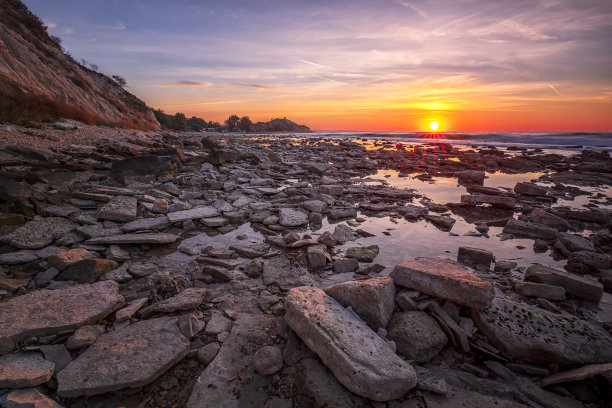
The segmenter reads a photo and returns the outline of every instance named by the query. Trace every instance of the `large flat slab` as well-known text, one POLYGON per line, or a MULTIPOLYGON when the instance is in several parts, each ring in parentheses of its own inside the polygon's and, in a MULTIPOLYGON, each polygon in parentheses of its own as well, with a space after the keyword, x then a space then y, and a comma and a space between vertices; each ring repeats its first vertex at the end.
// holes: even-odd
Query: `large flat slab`
POLYGON ((172 243, 181 238, 176 235, 164 233, 145 233, 139 234, 133 233, 131 234, 125 234, 106 236, 91 238, 85 242, 89 244, 105 244, 109 245, 114 244, 165 244, 172 243))
POLYGON ((41 354, 32 352, 26 352, 24 353, 8 354, 0 357, 0 388, 18 388, 33 387, 45 383, 51 379, 55 367, 54 363, 44 359, 41 354))
POLYGON ((178 327, 177 317, 165 317, 141 321, 115 332, 103 334, 82 354, 57 375, 58 387, 58 395, 66 398, 101 394, 127 388, 134 388, 146 385, 153 381, 179 361, 188 353, 189 342, 181 333, 178 327))
POLYGON ((334 299, 319 288, 303 286, 289 290, 285 300, 287 310, 285 319, 289 325, 311 350, 315 352, 334 375, 338 381, 352 392, 376 401, 385 401, 401 397, 416 384, 416 374, 413 368, 393 351, 390 346, 361 320, 357 318, 334 299))
POLYGON ((534 264, 527 268, 524 280, 544 284, 555 285, 564 288, 566 293, 597 303, 599 302, 603 294, 604 290, 603 284, 594 279, 537 264, 534 264))
POLYGON ((262 346, 266 345, 270 337, 269 327, 274 326, 274 318, 267 315, 258 315, 242 314, 234 321, 230 335, 223 345, 215 358, 202 373, 194 386, 187 408, 229 407, 258 407, 263 405, 268 397, 265 387, 269 379, 255 373, 252 361, 253 356, 262 346), (251 376, 253 381, 242 384, 237 377, 239 374, 251 376))
POLYGON ((167 217, 171 223, 181 222, 192 219, 207 218, 218 216, 219 214, 218 210, 213 207, 207 206, 205 207, 200 207, 187 210, 180 211, 169 213, 168 212, 167 217))
POLYGON ((37 217, 7 235, 0 237, 0 241, 4 242, 21 249, 38 249, 46 247, 54 241, 79 226, 72 221, 59 217, 49 217, 45 218, 37 217))
POLYGON ((490 304, 494 296, 494 289, 492 285, 484 281, 471 272, 452 261, 435 258, 416 258, 416 259, 398 264, 390 274, 396 284, 417 290, 436 297, 450 300, 459 304, 474 308, 484 308, 490 304))
POLYGON ((105 281, 92 284, 86 284, 71 286, 63 289, 51 290, 44 289, 13 298, 0 304, 0 354, 14 349, 16 343, 30 336, 40 336, 49 335, 67 330, 75 330, 81 326, 94 323, 120 308, 124 303, 124 297, 118 294, 118 283, 111 281, 105 281))

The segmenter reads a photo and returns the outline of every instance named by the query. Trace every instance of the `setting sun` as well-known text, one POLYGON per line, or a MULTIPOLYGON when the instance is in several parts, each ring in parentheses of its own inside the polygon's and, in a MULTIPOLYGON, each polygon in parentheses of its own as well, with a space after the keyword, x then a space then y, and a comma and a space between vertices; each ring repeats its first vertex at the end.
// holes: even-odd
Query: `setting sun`
POLYGON ((439 123, 435 121, 432 121, 429 125, 430 129, 434 131, 438 130, 439 126, 439 123))

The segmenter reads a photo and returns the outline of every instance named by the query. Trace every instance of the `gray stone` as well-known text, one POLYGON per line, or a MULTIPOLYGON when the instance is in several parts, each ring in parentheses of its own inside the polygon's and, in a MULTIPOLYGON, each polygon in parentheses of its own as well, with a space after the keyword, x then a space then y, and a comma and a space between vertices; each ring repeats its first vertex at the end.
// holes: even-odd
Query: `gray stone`
POLYGON ((401 397, 410 389, 416 385, 416 375, 412 367, 396 355, 383 339, 331 297, 321 290, 313 287, 302 287, 289 290, 285 300, 287 310, 285 319, 290 326, 306 344, 309 348, 319 355, 323 362, 333 373, 340 383, 353 392, 376 401, 385 401, 401 397))
POLYGON ((378 245, 373 245, 366 247, 351 247, 347 249, 346 253, 346 257, 356 259, 360 262, 364 262, 369 263, 373 262, 375 257, 379 254, 379 249, 378 245))
POLYGON ((601 270, 604 270, 612 268, 612 255, 587 251, 576 251, 569 254, 565 269, 571 272, 583 274, 599 274, 601 270))
POLYGON ((522 281, 524 282, 516 282, 514 285, 515 290, 519 293, 525 296, 530 297, 537 297, 546 299, 554 301, 560 301, 565 300, 565 289, 559 286, 538 283, 528 282, 522 281))
POLYGON ((345 225, 340 224, 335 227, 334 232, 330 235, 336 243, 342 245, 347 242, 357 240, 359 237, 359 235, 349 227, 345 225))
POLYGON ((287 290, 291 288, 303 285, 304 283, 300 275, 299 271, 292 267, 289 261, 283 256, 280 256, 264 261, 262 271, 262 277, 264 285, 268 286, 274 284, 278 285, 283 290, 287 290))
POLYGON ((45 218, 37 217, 8 234, 0 237, 0 241, 21 249, 39 249, 47 246, 60 237, 76 228, 78 225, 64 218, 56 217, 49 217, 45 218))
POLYGON ((4 396, 0 397, 0 407, 5 408, 63 408, 63 406, 41 393, 35 388, 26 388, 12 391, 4 396))
POLYGON ((216 356, 221 347, 219 343, 215 342, 206 345, 202 347, 197 351, 196 355, 199 361, 206 366, 210 364, 216 356))
POLYGON ((483 249, 468 247, 459 247, 458 252, 457 260, 461 263, 470 267, 476 268, 483 267, 487 270, 491 269, 490 268, 491 262, 495 262, 495 258, 492 252, 483 249))
POLYGON ((216 228, 228 224, 229 221, 225 218, 221 217, 212 217, 210 218, 204 218, 200 219, 200 223, 206 227, 211 228, 216 228))
POLYGON ((252 244, 250 245, 234 245, 230 246, 230 249, 236 252, 240 256, 244 258, 252 259, 260 257, 266 254, 270 250, 270 245, 266 244, 252 244))
POLYGON ((47 269, 43 272, 39 272, 34 279, 34 282, 37 287, 44 287, 48 285, 52 280, 56 278, 60 271, 56 268, 52 267, 47 269))
POLYGON ((525 182, 520 182, 515 185, 514 190, 516 193, 521 194, 531 195, 538 196, 547 196, 547 187, 539 186, 533 183, 525 182))
POLYGON ((88 259, 84 259, 72 264, 60 273, 57 278, 59 280, 70 281, 74 281, 78 283, 92 283, 98 280, 105 274, 117 268, 118 266, 117 262, 111 260, 98 258, 90 258, 88 259))
POLYGON ((488 395, 484 395, 476 392, 457 388, 452 388, 446 395, 442 395, 431 393, 425 393, 423 395, 427 408, 488 408, 492 407, 499 408, 528 408, 529 406, 517 402, 513 400, 488 395))
POLYGON ((572 234, 565 232, 560 232, 557 236, 557 242, 561 244, 568 252, 585 251, 596 252, 596 249, 593 243, 587 239, 581 236, 572 234))
POLYGON ((107 259, 109 259, 120 263, 122 262, 129 261, 131 258, 129 250, 122 248, 117 245, 110 245, 107 249, 105 254, 107 259))
POLYGON ((525 272, 524 280, 533 282, 558 286, 564 288, 566 294, 570 294, 596 303, 600 302, 603 292, 603 285, 598 281, 556 269, 536 264, 529 267, 525 272))
POLYGON ((53 362, 55 365, 55 374, 56 374, 65 368, 72 360, 72 358, 66 347, 62 344, 57 344, 55 345, 44 345, 40 346, 40 351, 43 353, 45 360, 53 362))
POLYGON ((504 227, 503 232, 518 237, 537 239, 542 239, 550 241, 554 240, 557 235, 557 230, 553 228, 540 224, 538 224, 511 219, 504 227))
POLYGON ((438 377, 432 373, 429 369, 416 365, 414 367, 417 374, 417 389, 424 391, 429 391, 438 394, 444 395, 448 394, 448 389, 446 381, 442 378, 438 377))
POLYGON ((94 343, 99 336, 105 333, 105 327, 98 325, 93 325, 91 326, 85 326, 81 327, 67 340, 66 344, 66 348, 70 350, 76 350, 82 348, 87 347, 94 343))
POLYGON ((189 342, 179 331, 176 317, 164 317, 140 322, 128 326, 120 330, 101 335, 95 343, 57 375, 58 387, 58 395, 65 398, 93 395, 112 392, 126 388, 136 388, 149 384, 188 354, 189 342))
POLYGON ((20 388, 33 387, 45 383, 50 380, 54 372, 55 364, 44 359, 39 353, 29 352, 22 352, 24 353, 9 354, 0 357, 0 388, 20 388))
POLYGON ((183 311, 195 309, 202 304, 205 300, 210 299, 211 293, 208 289, 198 288, 187 288, 178 294, 172 297, 152 304, 140 310, 139 315, 143 317, 146 317, 156 313, 171 313, 177 311, 183 311))
POLYGON ((452 301, 459 304, 474 308, 488 307, 494 296, 493 286, 479 278, 471 272, 461 267, 452 261, 435 258, 417 258, 414 260, 401 263, 394 268, 390 275, 396 284, 434 296, 452 301))
POLYGON ((141 233, 139 234, 124 234, 107 236, 92 238, 86 241, 87 244, 104 244, 108 245, 115 244, 165 244, 172 243, 181 238, 177 235, 162 233, 141 233))
POLYGON ((181 222, 188 220, 215 217, 220 215, 217 209, 213 207, 198 207, 192 209, 174 212, 168 213, 167 216, 168 220, 172 223, 176 223, 181 222))
POLYGON ((92 284, 77 285, 55 290, 44 289, 13 298, 1 303, 2 317, 0 321, 0 353, 14 350, 15 343, 31 336, 45 336, 68 330, 74 330, 84 325, 94 323, 112 313, 124 304, 124 298, 118 294, 118 284, 112 281, 105 281, 92 284))
POLYGON ((301 206, 305 209, 309 211, 320 213, 324 211, 327 207, 326 203, 320 200, 308 200, 301 203, 301 206))
POLYGON ((217 334, 225 332, 230 332, 233 323, 232 320, 226 317, 219 311, 213 310, 211 313, 211 317, 206 326, 204 330, 204 334, 217 334))
POLYGON ((141 264, 131 265, 128 272, 136 278, 142 278, 150 275, 154 273, 158 272, 157 266, 152 263, 141 264))
POLYGON ((153 230, 162 229, 167 227, 171 225, 170 220, 165 216, 161 217, 151 218, 145 218, 132 221, 121 226, 121 230, 126 233, 127 233, 145 230, 153 230))
POLYGON ((271 375, 281 370, 283 366, 283 357, 280 348, 273 346, 264 346, 256 352, 253 358, 253 367, 262 375, 271 375))
POLYGON ((494 207, 506 209, 513 209, 516 205, 516 200, 514 197, 499 195, 491 195, 474 193, 469 195, 461 195, 461 203, 466 204, 489 204, 494 207))
POLYGON ((130 196, 115 196, 108 202, 98 209, 97 217, 100 219, 124 222, 134 221, 137 217, 137 207, 138 201, 136 197, 130 196))
POLYGON ((327 264, 327 260, 329 256, 327 253, 327 247, 322 244, 317 244, 308 246, 306 252, 309 266, 313 269, 324 269, 327 264))
POLYGON ((35 251, 29 251, 21 251, 17 252, 0 254, 0 264, 7 265, 11 265, 27 263, 38 260, 39 258, 35 251))
POLYGON ((399 352, 409 359, 419 363, 423 363, 428 361, 437 355, 448 342, 448 338, 442 330, 436 320, 424 312, 418 311, 407 311, 395 314, 389 325, 388 329, 387 338, 394 341, 399 352))
POLYGON ((333 269, 335 273, 344 273, 356 271, 359 267, 359 262, 355 259, 340 259, 333 262, 333 269))
POLYGON ((358 214, 357 215, 357 210, 353 208, 341 209, 339 209, 335 208, 337 209, 332 209, 328 215, 329 220, 339 220, 349 218, 356 218, 358 214))
POLYGON ((564 219, 560 217, 553 214, 547 212, 539 208, 534 208, 531 213, 530 216, 531 221, 537 224, 541 224, 553 228, 557 229, 559 231, 566 231, 570 228, 570 224, 564 219))
POLYGON ((308 215, 302 211, 290 208, 281 208, 278 213, 279 219, 279 224, 286 227, 296 227, 304 225, 308 223, 308 215))
POLYGON ((395 305, 395 286, 393 280, 388 277, 380 277, 366 280, 345 282, 333 285, 325 289, 326 293, 331 296, 344 306, 351 306, 354 311, 373 329, 386 328, 392 316, 395 305))
POLYGON ((607 378, 612 378, 612 363, 603 364, 589 365, 558 373, 540 380, 540 383, 543 387, 555 384, 578 381, 593 377, 597 375, 603 375, 607 378))
POLYGON ((116 321, 125 321, 129 319, 147 303, 148 298, 140 298, 132 301, 127 305, 121 309, 116 312, 115 317, 116 321))
POLYGON ((612 361, 612 336, 602 328, 593 324, 569 315, 559 315, 537 308, 505 299, 496 298, 489 308, 477 311, 473 310, 472 317, 479 330, 485 335, 494 346, 500 349, 511 357, 531 362, 544 364, 575 365, 612 361))

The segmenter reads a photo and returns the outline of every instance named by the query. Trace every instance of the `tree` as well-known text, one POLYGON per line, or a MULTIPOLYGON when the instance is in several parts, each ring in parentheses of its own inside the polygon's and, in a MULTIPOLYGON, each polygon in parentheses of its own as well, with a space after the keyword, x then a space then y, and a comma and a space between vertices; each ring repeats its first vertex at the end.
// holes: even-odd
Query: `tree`
POLYGON ((112 78, 117 84, 123 88, 125 88, 127 85, 125 78, 122 77, 118 75, 113 75, 112 78))
POLYGON ((243 131, 247 132, 251 131, 253 123, 248 116, 243 116, 239 121, 237 124, 238 128, 243 131))
POLYGON ((183 113, 177 112, 174 116, 172 120, 172 124, 171 128, 177 130, 186 130, 187 128, 187 121, 186 117, 183 113))
POLYGON ((189 118, 186 123, 188 130, 195 131, 200 131, 205 128, 208 127, 208 123, 203 119, 198 117, 192 116, 194 117, 189 118))
POLYGON ((237 129, 237 125, 240 120, 240 119, 237 115, 233 114, 226 119, 225 124, 227 127, 229 131, 233 131, 236 127, 237 129))

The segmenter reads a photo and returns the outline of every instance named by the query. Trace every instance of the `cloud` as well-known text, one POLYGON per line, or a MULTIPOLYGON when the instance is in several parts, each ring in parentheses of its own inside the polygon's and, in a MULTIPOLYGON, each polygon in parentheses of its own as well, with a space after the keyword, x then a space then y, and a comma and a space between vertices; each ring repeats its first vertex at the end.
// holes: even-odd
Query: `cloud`
POLYGON ((243 87, 247 87, 254 88, 260 90, 272 89, 276 89, 276 87, 269 86, 257 84, 242 83, 234 82, 233 85, 243 87))
POLYGON ((116 24, 112 26, 104 25, 93 25, 92 27, 99 29, 112 30, 118 31, 122 31, 127 29, 127 26, 120 22, 117 22, 116 24))
POLYGON ((549 87, 560 96, 562 96, 562 95, 552 84, 548 84, 549 87))
POLYGON ((151 86, 156 87, 164 88, 183 87, 208 87, 213 86, 213 84, 208 82, 200 82, 196 81, 182 80, 183 81, 178 81, 170 83, 158 84, 151 85, 151 86))

